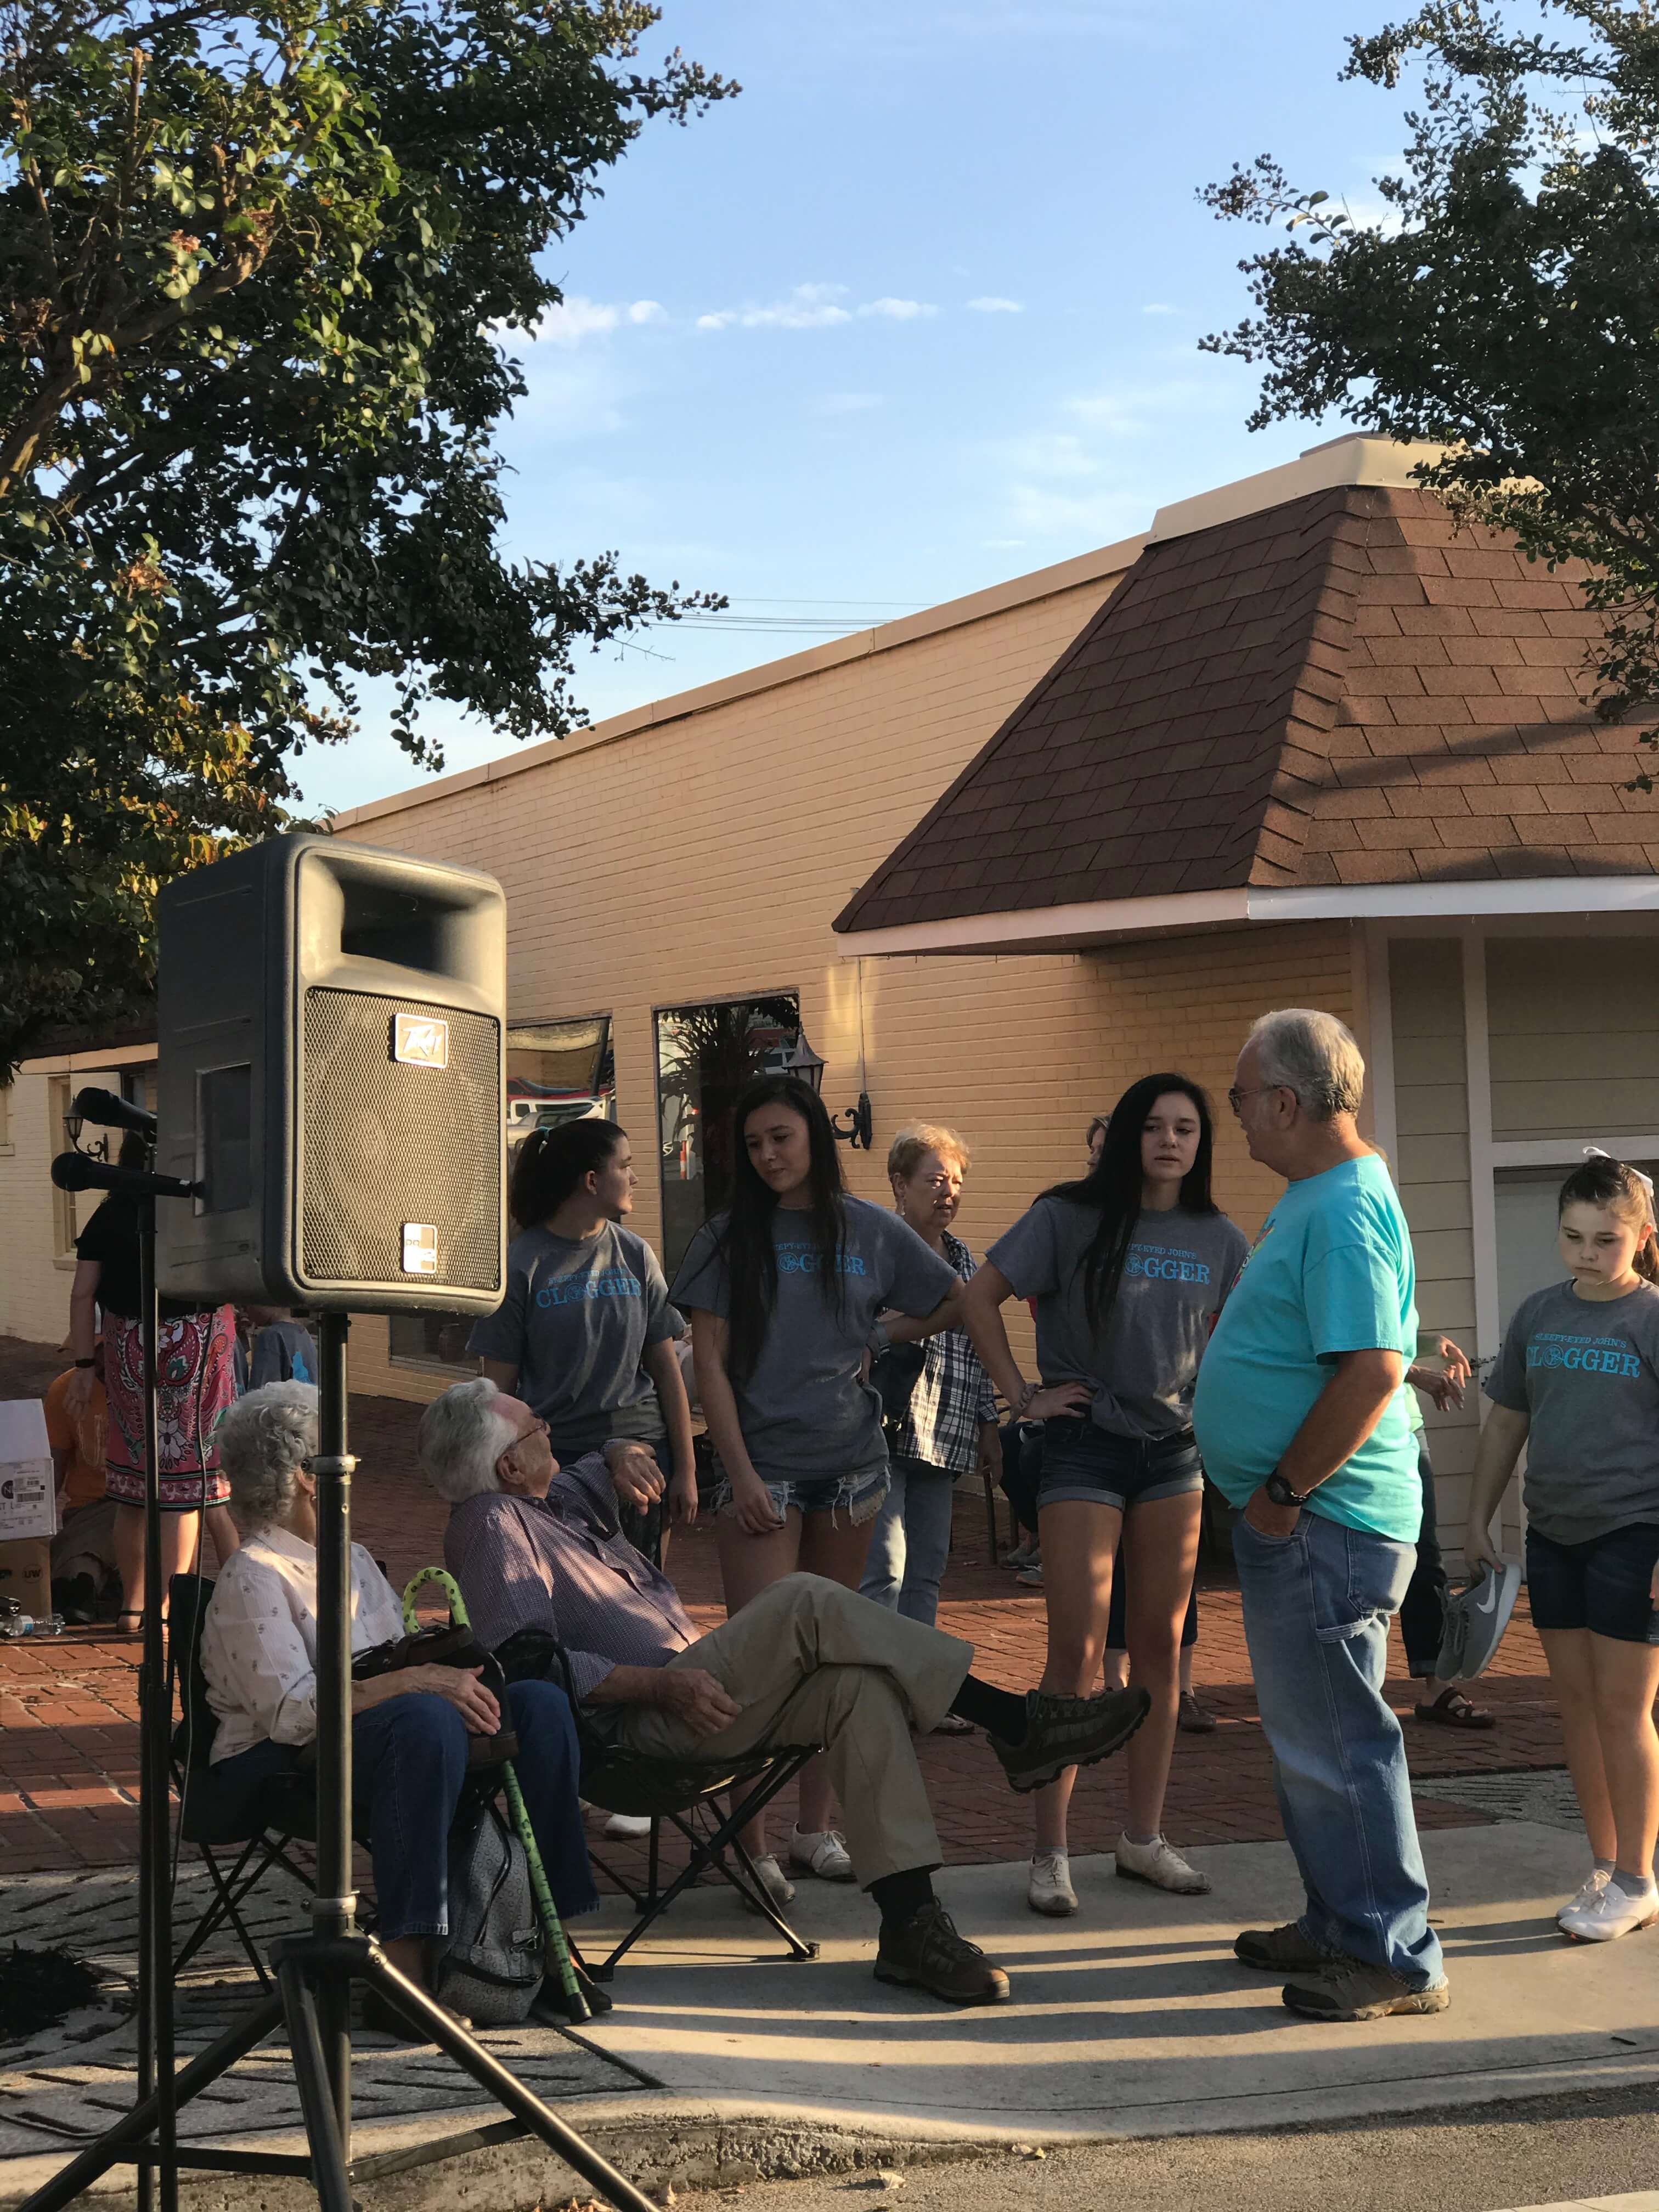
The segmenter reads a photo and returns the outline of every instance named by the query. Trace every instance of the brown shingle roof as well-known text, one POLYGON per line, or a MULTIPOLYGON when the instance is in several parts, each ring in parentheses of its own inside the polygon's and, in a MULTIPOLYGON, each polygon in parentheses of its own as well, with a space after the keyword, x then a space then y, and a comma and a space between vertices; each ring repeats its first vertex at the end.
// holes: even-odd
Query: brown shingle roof
POLYGON ((1149 546, 1082 635, 836 921, 843 933, 1090 902, 1261 885, 1323 885, 1659 872, 1659 800, 1622 790, 1641 763, 1633 732, 1598 723, 1583 704, 1586 645, 1597 631, 1571 572, 1531 564, 1498 533, 1455 527, 1441 503, 1419 489, 1358 486, 1329 489, 1149 546))

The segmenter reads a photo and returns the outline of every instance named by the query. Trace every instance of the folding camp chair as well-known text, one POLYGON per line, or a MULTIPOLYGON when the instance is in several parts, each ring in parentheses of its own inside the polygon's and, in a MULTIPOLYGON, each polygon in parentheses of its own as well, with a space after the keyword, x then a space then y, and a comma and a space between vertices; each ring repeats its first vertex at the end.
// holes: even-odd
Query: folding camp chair
POLYGON ((820 1946, 799 1936, 776 1906, 741 1839, 741 1832, 817 1754, 817 1747, 781 1748, 728 1765, 664 1762, 614 1747, 597 1761, 583 1763, 582 1793, 586 1801, 605 1811, 650 1817, 647 1884, 643 1892, 625 1881, 590 1848, 590 1856, 629 1898, 639 1917, 606 1959, 587 1964, 587 1972, 598 1982, 611 1980, 618 1963, 680 1895, 708 1871, 717 1872, 782 1936, 793 1960, 817 1957, 820 1946), (659 1843, 665 1820, 687 1840, 690 1863, 665 1889, 660 1886, 659 1843), (732 1802, 722 1815, 715 1801, 728 1791, 732 1802))
POLYGON ((173 1960, 178 1973, 228 1922, 264 1987, 270 1978, 240 1908, 274 1868, 281 1868, 312 1895, 315 1886, 307 1870, 289 1852, 294 1843, 315 1841, 315 1784, 304 1774, 276 1775, 232 1811, 209 1782, 211 1747, 219 1721, 210 1705, 200 1657, 201 1631, 214 1584, 210 1578, 187 1573, 172 1577, 169 1591, 169 1687, 181 1716, 171 1741, 173 1779, 181 1806, 180 1832, 184 1841, 195 1846, 209 1875, 213 1896, 173 1960))

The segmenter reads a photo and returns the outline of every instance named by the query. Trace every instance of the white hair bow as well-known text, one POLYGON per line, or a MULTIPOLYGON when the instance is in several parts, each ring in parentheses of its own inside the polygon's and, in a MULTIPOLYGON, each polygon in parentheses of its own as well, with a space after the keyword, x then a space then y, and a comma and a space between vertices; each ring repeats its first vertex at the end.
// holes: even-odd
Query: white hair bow
MULTIPOLYGON (((1656 1215, 1656 1188, 1654 1178, 1628 1163, 1622 1163, 1644 1188, 1647 1196, 1650 1221, 1659 1220, 1659 1215, 1656 1215)), ((1583 1155, 1586 1159, 1593 1158, 1614 1158, 1605 1149, 1593 1145, 1586 1145, 1583 1149, 1583 1155)))

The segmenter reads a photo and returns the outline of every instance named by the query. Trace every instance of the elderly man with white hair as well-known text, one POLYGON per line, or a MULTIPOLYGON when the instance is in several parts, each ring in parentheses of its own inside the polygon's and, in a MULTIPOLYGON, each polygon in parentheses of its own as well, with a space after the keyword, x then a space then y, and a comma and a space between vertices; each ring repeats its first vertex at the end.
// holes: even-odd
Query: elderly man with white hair
POLYGON ((1382 1159, 1357 1132, 1364 1063, 1348 1029, 1326 1012, 1295 1008, 1264 1014, 1250 1031, 1228 1097, 1253 1157, 1287 1181, 1220 1315, 1199 1375, 1193 1417, 1206 1471, 1241 1514, 1233 1531, 1248 1645, 1284 1824, 1306 1892, 1306 1911, 1288 1927, 1242 1933, 1234 1948, 1243 1964, 1285 1974, 1285 2004, 1304 2016, 1340 2021, 1443 2011, 1449 2001, 1439 1942, 1428 1924, 1428 1896, 1400 1725, 1382 1694, 1389 1626, 1411 1578, 1422 1505, 1416 1446, 1401 1384, 1419 1340, 1410 1232, 1382 1159))
MULTIPOLYGON (((221 1571, 205 1615, 200 1657, 216 1723, 208 1775, 191 1786, 210 1791, 227 1814, 257 1797, 272 1779, 294 1771, 316 1734, 317 1584, 315 1480, 308 1466, 318 1448, 318 1392, 313 1385, 290 1381, 247 1394, 225 1413, 216 1435, 242 1542, 221 1571)), ((392 1964, 423 1988, 447 1929, 447 1840, 468 1769, 469 1735, 494 1735, 505 1723, 500 1705, 474 1670, 427 1664, 377 1674, 351 1685, 354 1825, 368 1832, 381 1942, 392 1964)), ((536 1681, 508 1689, 505 1720, 520 1741, 516 1765, 524 1799, 560 1915, 580 1913, 598 1903, 580 1821, 577 1735, 568 1700, 556 1686, 536 1681)), ((353 1654, 404 1634, 399 1599, 368 1552, 351 1547, 353 1654)), ((370 1994, 365 2015, 373 2026, 405 2039, 416 2032, 370 1994)))
POLYGON ((970 1674, 973 1647, 817 1576, 796 1572, 775 1582, 708 1635, 699 1638, 671 1582, 621 1536, 617 1504, 659 1476, 649 1449, 617 1439, 562 1471, 548 1446, 546 1423, 484 1377, 454 1385, 428 1408, 419 1432, 422 1464, 433 1486, 453 1504, 444 1550, 482 1642, 495 1650, 523 1628, 553 1635, 563 1644, 574 1694, 625 1750, 678 1766, 693 1759, 715 1763, 775 1747, 823 1746, 856 1875, 882 1913, 875 1975, 962 2004, 1000 2002, 1009 1996, 1008 1977, 957 1930, 930 1881, 942 1857, 912 1739, 951 1711, 985 1729, 1012 1786, 1028 1790, 1116 1751, 1145 1717, 1150 1700, 1139 1687, 1091 1698, 1000 1690, 970 1674))

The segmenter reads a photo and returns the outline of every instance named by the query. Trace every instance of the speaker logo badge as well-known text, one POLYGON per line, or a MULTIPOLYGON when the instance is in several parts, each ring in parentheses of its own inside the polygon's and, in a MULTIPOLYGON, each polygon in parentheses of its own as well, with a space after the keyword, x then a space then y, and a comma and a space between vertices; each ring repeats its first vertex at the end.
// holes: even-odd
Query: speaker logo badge
POLYGON ((393 1017, 392 1057, 398 1062, 441 1069, 447 1066, 449 1025, 447 1020, 399 1012, 393 1017))
POLYGON ((435 1225, 405 1222, 402 1226, 402 1272, 407 1275, 435 1277, 438 1272, 438 1237, 435 1225))

